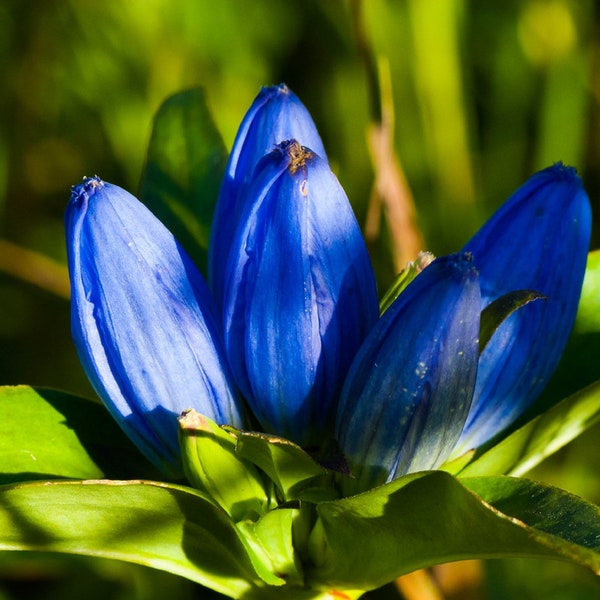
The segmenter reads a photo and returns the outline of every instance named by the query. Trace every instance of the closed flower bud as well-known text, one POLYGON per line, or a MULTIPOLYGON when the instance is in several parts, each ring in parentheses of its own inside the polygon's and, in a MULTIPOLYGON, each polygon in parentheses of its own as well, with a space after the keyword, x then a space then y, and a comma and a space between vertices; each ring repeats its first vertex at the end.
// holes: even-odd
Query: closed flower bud
POLYGON ((573 325, 581 292, 591 232, 591 216, 589 200, 575 169, 558 163, 534 175, 510 197, 465 246, 463 250, 471 252, 480 275, 483 308, 504 294, 517 290, 533 290, 543 295, 544 299, 523 306, 501 324, 481 355, 473 405, 456 453, 478 447, 510 424, 526 410, 542 391, 557 365, 573 325))
POLYGON ((197 269, 167 229, 135 198, 119 187, 92 177, 74 189, 66 212, 66 232, 72 295, 72 326, 74 342, 85 370, 100 397, 127 434, 149 459, 173 476, 182 476, 177 417, 184 409, 193 408, 218 423, 242 424, 222 347, 222 341, 210 294, 197 269))
POLYGON ((239 128, 229 159, 221 187, 212 227, 209 254, 209 281, 218 305, 222 302, 225 267, 235 227, 244 205, 243 188, 251 179, 258 162, 284 140, 295 139, 302 145, 310 148, 323 159, 326 159, 326 153, 315 125, 308 111, 295 94, 283 85, 263 87, 246 114, 239 128))
POLYGON ((234 237, 226 273, 224 312, 225 343, 236 381, 264 429, 303 444, 320 443, 333 419, 334 402, 354 354, 377 319, 378 309, 375 279, 363 238, 344 191, 324 160, 295 141, 284 142, 260 163, 246 197, 246 205, 234 237))
POLYGON ((349 492, 363 491, 412 471, 432 469, 443 463, 453 449, 460 435, 471 404, 477 368, 481 300, 476 270, 469 255, 451 255, 436 260, 414 279, 384 313, 365 341, 351 366, 343 390, 336 423, 336 436, 355 480, 348 482, 349 492))

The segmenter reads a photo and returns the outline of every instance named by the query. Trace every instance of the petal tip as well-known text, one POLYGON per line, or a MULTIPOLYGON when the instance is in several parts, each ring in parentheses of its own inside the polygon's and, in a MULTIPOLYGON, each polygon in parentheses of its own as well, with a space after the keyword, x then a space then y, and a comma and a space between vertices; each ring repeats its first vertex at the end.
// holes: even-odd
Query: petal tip
POLYGON ((455 253, 435 259, 432 264, 436 263, 440 265, 445 263, 448 267, 452 268, 458 279, 462 281, 468 281, 476 279, 478 276, 478 271, 475 265, 474 255, 471 251, 455 253))
POLYGON ((548 166, 547 172, 551 173, 557 180, 562 180, 576 182, 580 183, 581 181, 578 173, 576 168, 572 166, 566 165, 561 161, 558 161, 549 167, 548 166))
POLYGON ((565 186, 561 189, 568 189, 572 190, 574 196, 580 194, 581 192, 585 192, 582 180, 576 168, 572 166, 566 165, 561 161, 559 161, 548 167, 539 173, 547 177, 547 179, 551 185, 560 185, 565 186))
POLYGON ((71 202, 76 202, 83 199, 87 200, 96 193, 96 191, 104 187, 106 183, 96 175, 92 177, 84 177, 82 182, 76 185, 71 188, 71 196, 70 198, 71 202))
POLYGON ((289 96, 294 95, 286 84, 282 82, 281 84, 275 85, 262 86, 258 97, 261 98, 267 97, 268 98, 274 98, 280 95, 289 96))

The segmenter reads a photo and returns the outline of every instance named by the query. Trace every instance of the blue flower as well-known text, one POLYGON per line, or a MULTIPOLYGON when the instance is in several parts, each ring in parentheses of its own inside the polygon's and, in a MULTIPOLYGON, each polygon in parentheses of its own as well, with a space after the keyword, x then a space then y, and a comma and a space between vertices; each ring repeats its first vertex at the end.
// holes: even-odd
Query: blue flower
POLYGON ((465 246, 460 257, 437 259, 413 280, 385 312, 361 348, 348 373, 337 414, 336 435, 357 479, 352 490, 362 490, 412 471, 435 468, 449 458, 486 442, 520 417, 540 393, 558 363, 574 321, 583 280, 591 230, 590 202, 574 169, 557 164, 533 176, 498 211, 465 246), (493 301, 515 290, 534 290, 543 294, 544 299, 522 306, 502 322, 479 357, 477 346, 479 313, 493 301))
POLYGON ((540 394, 558 364, 574 322, 582 286, 591 232, 591 214, 589 200, 575 169, 557 163, 533 176, 507 200, 497 212, 464 247, 463 251, 472 252, 480 277, 482 308, 497 298, 514 290, 527 289, 543 293, 547 299, 528 304, 511 315, 499 328, 481 355, 472 409, 467 420, 457 451, 478 447, 509 425, 525 411, 540 394))
POLYGON ((356 489, 364 490, 411 471, 436 468, 446 459, 458 440, 471 405, 478 362, 478 345, 481 299, 477 273, 469 254, 438 258, 414 279, 381 317, 356 356, 345 383, 337 413, 336 434, 356 481, 356 489))
POLYGON ((148 457, 171 474, 181 474, 176 418, 183 409, 194 408, 217 423, 245 427, 237 389, 263 429, 305 445, 318 445, 335 436, 356 478, 347 491, 363 490, 415 470, 438 468, 448 458, 485 443, 513 423, 534 402, 556 367, 573 324, 583 280, 591 226, 590 203, 575 170, 558 164, 538 173, 525 183, 457 254, 435 260, 416 276, 379 318, 374 275, 364 241, 345 194, 328 165, 322 145, 306 109, 285 86, 263 89, 241 125, 222 185, 211 238, 210 272, 216 304, 197 269, 164 226, 130 194, 95 177, 74 188, 67 210, 66 223, 72 295, 72 333, 84 367, 97 392, 130 437, 148 457), (503 321, 480 354, 478 341, 481 311, 493 301, 516 290, 536 290, 545 298, 521 307, 503 321))
POLYGON ((375 279, 363 238, 344 191, 324 160, 294 140, 281 144, 260 162, 245 195, 246 204, 232 242, 226 274, 223 310, 226 348, 237 384, 264 429, 303 444, 317 443, 330 433, 336 400, 351 360, 378 317, 378 308, 375 279))
POLYGON ((219 195, 212 226, 209 251, 209 283, 218 304, 222 304, 225 270, 234 231, 244 205, 243 189, 250 182, 256 166, 263 156, 272 150, 284 140, 295 139, 325 160, 327 156, 316 127, 308 111, 295 94, 285 85, 263 87, 246 114, 238 130, 228 162, 219 195))
POLYGON ((196 267, 165 227, 135 198, 119 187, 91 178, 74 188, 66 212, 67 249, 72 293, 72 331, 75 345, 85 370, 98 394, 127 434, 150 460, 173 476, 182 475, 178 439, 177 417, 184 409, 193 408, 219 423, 243 424, 223 349, 220 325, 209 291, 196 267))

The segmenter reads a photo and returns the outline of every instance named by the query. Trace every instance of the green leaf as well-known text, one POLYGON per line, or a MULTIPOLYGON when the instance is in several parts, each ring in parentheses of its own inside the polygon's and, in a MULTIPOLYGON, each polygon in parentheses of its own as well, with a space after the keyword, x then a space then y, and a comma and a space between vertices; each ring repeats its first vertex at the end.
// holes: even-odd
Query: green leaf
POLYGON ((522 475, 575 438, 588 428, 600 421, 600 381, 562 401, 513 432, 494 446, 481 452, 476 452, 472 461, 460 471, 460 476, 477 476, 506 474, 516 476, 522 475))
POLYGON ((176 94, 165 101, 156 115, 141 184, 141 199, 171 231, 205 274, 211 223, 227 158, 225 147, 207 106, 203 89, 199 88, 176 94))
POLYGON ((273 482, 281 493, 284 501, 294 500, 302 498, 307 499, 331 499, 334 493, 333 488, 323 487, 315 484, 317 478, 327 479, 327 470, 319 464, 299 446, 283 438, 267 434, 234 430, 229 428, 238 439, 237 444, 237 453, 241 458, 254 464, 264 471, 273 482), (303 492, 307 492, 310 498, 303 496, 303 492))
POLYGON ((573 330, 557 369, 550 381, 545 391, 529 412, 529 416, 538 414, 558 401, 576 392, 600 379, 600 363, 597 359, 600 355, 600 249, 588 254, 588 261, 577 315, 573 330))
POLYGON ((0 386, 0 484, 22 481, 58 478, 90 479, 103 477, 126 478, 134 477, 152 478, 159 477, 158 472, 135 448, 102 405, 76 396, 54 390, 36 389, 26 386, 0 386))
POLYGON ((0 549, 46 551, 78 554, 116 559, 161 569, 190 579, 232 597, 240 597, 255 584, 261 585, 235 527, 225 512, 191 489, 160 483, 137 481, 103 481, 41 482, 0 487, 0 549))
POLYGON ((372 589, 414 570, 445 562, 474 558, 493 558, 519 556, 567 559, 596 571, 600 570, 600 514, 598 508, 557 488, 529 481, 509 478, 477 478, 458 481, 444 471, 414 473, 363 494, 317 505, 318 520, 309 541, 314 569, 310 574, 312 581, 348 589, 372 589))
POLYGON ((235 522, 245 519, 255 520, 267 510, 268 500, 260 474, 253 464, 240 458, 236 452, 236 440, 234 436, 203 415, 191 409, 184 412, 179 419, 179 438, 185 474, 192 486, 204 492, 225 510, 235 522))
POLYGON ((295 509, 283 508, 270 511, 256 522, 246 521, 237 524, 238 529, 243 533, 242 537, 245 541, 256 570, 266 582, 272 585, 281 585, 286 583, 303 586, 303 579, 299 562, 296 555, 292 541, 292 530, 294 518, 299 511, 295 509))
POLYGON ((565 558, 589 568, 600 574, 600 507, 556 487, 524 478, 502 477, 476 477, 462 480, 463 485, 475 493, 494 508, 503 514, 518 519, 520 528, 524 526, 535 541, 555 553, 557 557, 565 558))
POLYGON ((520 308, 533 301, 547 298, 543 294, 532 290, 516 290, 500 297, 491 303, 482 311, 481 316, 479 347, 479 353, 481 354, 489 341, 498 328, 507 317, 520 308))

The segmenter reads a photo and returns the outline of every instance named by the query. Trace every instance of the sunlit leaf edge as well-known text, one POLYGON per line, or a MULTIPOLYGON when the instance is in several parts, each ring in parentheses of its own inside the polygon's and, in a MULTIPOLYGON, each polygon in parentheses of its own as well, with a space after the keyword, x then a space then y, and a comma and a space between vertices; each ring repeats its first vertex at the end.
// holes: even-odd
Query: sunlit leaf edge
POLYGON ((234 526, 224 511, 192 489, 177 485, 148 481, 85 480, 81 481, 57 481, 26 483, 0 486, 0 550, 20 550, 76 554, 120 560, 163 570, 186 578, 237 599, 254 587, 263 585, 256 573, 234 526))
MULTIPOLYGON (((586 548, 556 535, 529 526, 520 514, 505 514, 486 500, 484 493, 479 496, 450 475, 442 471, 415 473, 359 495, 321 504, 316 507, 319 518, 310 541, 315 568, 310 576, 329 585, 343 588, 374 589, 404 574, 441 563, 477 558, 537 557, 567 560, 590 568, 596 572, 600 569, 600 553, 595 549, 586 548)), ((600 519, 598 508, 559 489, 531 482, 536 490, 542 489, 555 497, 557 502, 565 500, 588 511, 595 511, 594 529, 600 533, 600 519)), ((469 481, 472 488, 483 480, 522 481, 514 478, 477 478, 469 481)), ((562 525, 567 532, 574 522, 565 521, 562 525)), ((535 503, 530 510, 535 512, 535 503)))

